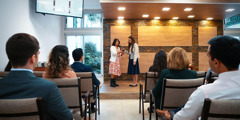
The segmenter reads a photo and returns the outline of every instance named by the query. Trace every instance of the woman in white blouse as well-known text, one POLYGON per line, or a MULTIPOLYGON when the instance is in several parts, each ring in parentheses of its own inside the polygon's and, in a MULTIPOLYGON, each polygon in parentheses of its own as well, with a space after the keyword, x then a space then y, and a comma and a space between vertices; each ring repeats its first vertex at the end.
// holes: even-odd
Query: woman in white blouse
POLYGON ((109 68, 109 73, 111 76, 110 88, 111 87, 115 87, 120 85, 116 84, 116 77, 121 75, 120 66, 120 58, 122 54, 123 56, 123 51, 120 50, 119 46, 120 42, 119 39, 115 38, 110 49, 111 53, 110 63, 109 68))
POLYGON ((140 57, 139 54, 139 48, 137 44, 132 36, 129 36, 128 39, 128 44, 129 42, 128 47, 129 60, 128 69, 128 74, 131 75, 132 75, 133 81, 133 83, 128 86, 135 87, 137 86, 138 75, 140 74, 138 59, 140 57))

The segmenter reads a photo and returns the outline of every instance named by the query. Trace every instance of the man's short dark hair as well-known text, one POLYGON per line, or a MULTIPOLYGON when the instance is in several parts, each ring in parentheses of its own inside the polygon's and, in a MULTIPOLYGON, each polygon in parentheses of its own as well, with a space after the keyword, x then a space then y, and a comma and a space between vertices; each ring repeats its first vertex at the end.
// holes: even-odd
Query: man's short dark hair
POLYGON ((81 48, 79 48, 75 49, 72 53, 72 54, 74 61, 79 61, 83 55, 83 52, 81 48))
POLYGON ((215 57, 216 59, 221 61, 226 67, 229 71, 230 70, 238 69, 238 67, 240 63, 240 40, 237 39, 229 36, 216 36, 207 43, 211 45, 210 47, 210 51, 209 53, 213 61, 215 57))
POLYGON ((18 33, 9 38, 6 44, 6 51, 8 58, 11 63, 12 66, 14 67, 25 66, 27 64, 28 60, 31 56, 35 54, 36 56, 39 49, 39 43, 36 38, 28 34, 24 33, 18 33))

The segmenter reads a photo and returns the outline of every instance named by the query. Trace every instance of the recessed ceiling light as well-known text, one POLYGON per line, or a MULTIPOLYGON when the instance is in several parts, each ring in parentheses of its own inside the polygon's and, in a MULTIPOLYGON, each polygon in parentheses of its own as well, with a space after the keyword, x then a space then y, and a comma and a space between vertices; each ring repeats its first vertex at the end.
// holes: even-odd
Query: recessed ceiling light
POLYGON ((120 11, 124 11, 125 9, 125 7, 118 7, 119 12, 120 11))
POLYGON ((224 11, 228 12, 231 12, 235 10, 236 9, 228 9, 224 11))
POLYGON ((118 18, 119 20, 123 20, 125 18, 123 16, 119 16, 118 18))
POLYGON ((208 18, 205 20, 213 20, 213 18, 208 18))
POLYGON ((188 18, 194 18, 196 16, 194 15, 189 15, 188 18))
POLYGON ((184 11, 191 11, 193 9, 191 8, 185 8, 184 11))
POLYGON ((165 7, 161 9, 164 11, 169 11, 171 9, 167 7, 165 7))
POLYGON ((118 21, 119 24, 123 24, 124 22, 124 20, 118 20, 118 21))
POLYGON ((174 17, 171 19, 175 19, 175 20, 180 18, 178 17, 174 17))
POLYGON ((148 14, 144 14, 144 15, 141 16, 143 17, 149 17, 149 15, 148 14))
POLYGON ((154 19, 160 19, 160 17, 154 17, 154 19))

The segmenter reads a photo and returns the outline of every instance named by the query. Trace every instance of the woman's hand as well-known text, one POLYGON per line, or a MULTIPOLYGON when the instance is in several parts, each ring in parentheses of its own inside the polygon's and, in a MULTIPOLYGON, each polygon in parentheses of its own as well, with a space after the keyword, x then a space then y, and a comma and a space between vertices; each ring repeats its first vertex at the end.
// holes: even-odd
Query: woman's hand
POLYGON ((124 50, 122 50, 121 53, 121 55, 124 55, 124 50))
POLYGON ((133 62, 133 65, 136 65, 136 62, 133 62))
POLYGON ((118 55, 123 52, 121 51, 117 52, 118 55))

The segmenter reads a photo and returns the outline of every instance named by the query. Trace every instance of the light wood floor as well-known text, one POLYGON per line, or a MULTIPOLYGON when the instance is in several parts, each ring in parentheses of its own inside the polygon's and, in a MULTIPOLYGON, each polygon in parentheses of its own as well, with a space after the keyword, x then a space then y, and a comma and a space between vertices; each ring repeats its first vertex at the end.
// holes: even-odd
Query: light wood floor
POLYGON ((117 84, 119 84, 119 87, 110 87, 110 82, 108 81, 109 82, 104 82, 101 87, 100 90, 100 99, 138 99, 139 97, 139 88, 140 84, 139 83, 137 87, 130 87, 131 81, 117 81, 117 84))

